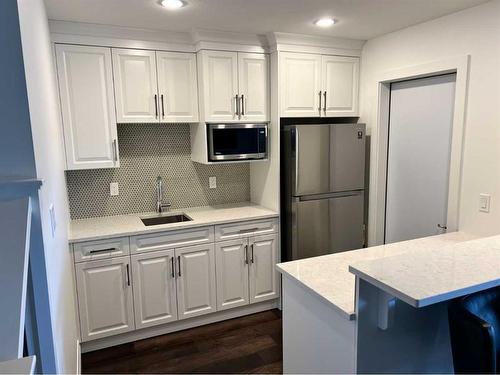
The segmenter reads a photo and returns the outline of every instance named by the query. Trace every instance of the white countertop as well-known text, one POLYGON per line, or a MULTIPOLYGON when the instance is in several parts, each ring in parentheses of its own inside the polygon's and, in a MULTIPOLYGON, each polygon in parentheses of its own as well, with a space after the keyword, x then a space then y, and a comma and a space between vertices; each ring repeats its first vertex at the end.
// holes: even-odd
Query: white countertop
POLYGON ((248 202, 206 207, 189 208, 178 210, 172 210, 164 214, 169 215, 175 213, 185 213, 193 220, 191 221, 151 226, 145 226, 140 219, 141 217, 158 216, 154 213, 147 213, 113 216, 74 220, 70 221, 69 236, 70 243, 116 237, 159 232, 202 226, 251 220, 270 218, 279 216, 277 212, 268 209, 248 202))
POLYGON ((438 246, 424 247, 419 251, 412 252, 366 262, 357 263, 350 266, 350 271, 375 286, 417 308, 441 302, 500 285, 500 236, 495 236, 468 241, 444 247, 438 246))
POLYGON ((476 238, 476 236, 460 232, 446 234, 374 247, 294 261, 278 264, 277 268, 284 276, 296 281, 329 303, 348 319, 355 320, 355 276, 349 272, 349 266, 358 262, 390 257, 404 253, 403 258, 409 253, 415 254, 425 250, 432 253, 439 251, 446 247, 476 238))

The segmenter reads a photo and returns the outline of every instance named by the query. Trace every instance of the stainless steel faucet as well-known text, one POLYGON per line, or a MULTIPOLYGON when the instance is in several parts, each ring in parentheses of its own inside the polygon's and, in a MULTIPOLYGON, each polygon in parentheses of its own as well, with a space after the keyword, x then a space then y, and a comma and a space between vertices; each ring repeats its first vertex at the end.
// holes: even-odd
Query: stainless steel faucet
POLYGON ((157 195, 156 210, 157 213, 161 213, 167 210, 171 207, 171 202, 163 203, 163 184, 161 176, 158 176, 156 180, 156 191, 157 195))

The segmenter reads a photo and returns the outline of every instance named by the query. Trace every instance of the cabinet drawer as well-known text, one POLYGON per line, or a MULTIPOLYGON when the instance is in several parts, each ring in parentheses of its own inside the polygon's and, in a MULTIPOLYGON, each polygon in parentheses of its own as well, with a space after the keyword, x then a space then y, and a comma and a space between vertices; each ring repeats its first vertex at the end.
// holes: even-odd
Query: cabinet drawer
POLYGON ((129 255, 130 251, 129 241, 129 237, 121 237, 119 238, 115 238, 77 243, 73 244, 75 262, 79 262, 104 259, 129 255))
POLYGON ((140 253, 160 250, 181 247, 210 243, 214 242, 214 229, 212 225, 208 227, 203 227, 183 230, 133 236, 130 238, 131 254, 140 253))
POLYGON ((278 221, 275 217, 271 219, 258 220, 252 221, 240 222, 232 224, 227 224, 217 225, 215 228, 215 237, 216 241, 222 241, 244 237, 274 233, 278 232, 278 221))

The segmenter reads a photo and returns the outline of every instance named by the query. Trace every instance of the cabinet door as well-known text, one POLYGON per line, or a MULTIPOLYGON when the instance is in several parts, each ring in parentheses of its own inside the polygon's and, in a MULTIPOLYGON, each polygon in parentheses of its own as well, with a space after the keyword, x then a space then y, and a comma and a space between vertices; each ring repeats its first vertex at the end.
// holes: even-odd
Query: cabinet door
POLYGON ((131 257, 132 261, 132 272, 136 329, 158 325, 177 320, 176 290, 175 281, 175 258, 174 249, 145 254, 135 255, 131 257))
POLYGON ((216 243, 216 261, 217 283, 217 309, 222 310, 239 306, 245 305, 249 303, 248 266, 248 243, 247 239, 240 239, 238 240, 216 243))
POLYGON ((321 55, 290 53, 281 53, 280 60, 281 117, 315 117, 320 116, 321 64, 321 55))
POLYGON ((156 63, 154 51, 123 49, 112 49, 115 85, 116 107, 117 119, 118 123, 153 123, 159 121, 159 116, 156 63))
POLYGON ((278 275, 275 269, 277 261, 277 235, 272 235, 260 236, 249 239, 250 251, 250 268, 249 272, 250 292, 250 303, 255 303, 279 297, 278 296, 278 275))
POLYGON ((269 60, 268 55, 251 53, 238 53, 238 61, 239 89, 242 120, 261 122, 269 120, 269 60))
POLYGON ((216 311, 216 280, 215 271, 214 244, 175 249, 175 253, 177 262, 177 293, 178 311, 179 319, 183 319, 206 314, 216 311))
POLYGON ((359 58, 332 56, 322 56, 322 67, 323 99, 323 115, 330 116, 357 116, 358 112, 358 92, 359 70, 359 58))
POLYGON ((196 55, 191 53, 157 52, 157 58, 160 112, 160 118, 162 122, 198 122, 198 103, 197 84, 196 55))
POLYGON ((63 122, 67 169, 86 169, 119 167, 117 140, 117 133, 114 102, 111 54, 110 48, 69 45, 60 45, 56 46, 56 56, 59 87, 63 122))
POLYGON ((134 320, 132 288, 131 286, 129 256, 117 258, 75 264, 80 322, 82 341, 87 341, 118 334, 134 330, 134 320))
POLYGON ((202 112, 204 117, 203 122, 228 121, 233 121, 238 120, 236 108, 236 95, 238 95, 238 75, 237 70, 238 61, 236 52, 211 51, 202 51, 198 53, 199 61, 199 65, 198 69, 201 70, 200 79, 200 96, 202 112))

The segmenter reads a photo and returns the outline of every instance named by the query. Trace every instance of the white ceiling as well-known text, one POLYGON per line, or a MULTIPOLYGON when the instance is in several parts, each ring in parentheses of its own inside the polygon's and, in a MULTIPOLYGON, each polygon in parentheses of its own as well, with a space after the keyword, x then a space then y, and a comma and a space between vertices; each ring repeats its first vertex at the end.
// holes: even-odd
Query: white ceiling
POLYGON ((184 32, 188 32, 194 29, 204 29, 261 34, 272 32, 284 32, 341 37, 365 40, 483 3, 489 0, 187 0, 188 6, 176 11, 169 11, 159 6, 159 0, 45 0, 49 18, 55 20, 62 20, 184 32), (319 28, 313 25, 314 20, 328 15, 338 20, 338 24, 328 29, 319 28))

